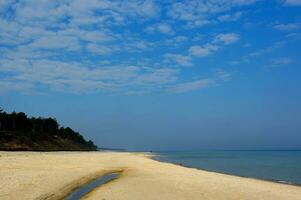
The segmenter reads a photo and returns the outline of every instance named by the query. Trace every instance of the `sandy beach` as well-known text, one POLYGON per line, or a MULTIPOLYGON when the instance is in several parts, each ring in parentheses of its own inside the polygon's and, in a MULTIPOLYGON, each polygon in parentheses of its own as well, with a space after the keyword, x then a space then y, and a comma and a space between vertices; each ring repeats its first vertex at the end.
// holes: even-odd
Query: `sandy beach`
POLYGON ((85 199, 116 200, 152 200, 157 199, 171 200, 218 199, 269 199, 273 200, 278 199, 301 199, 301 187, 227 175, 188 168, 172 164, 160 162, 150 159, 148 154, 130 153, 100 152, 28 152, 0 152, 0 200, 52 199, 62 199, 76 188, 109 172, 114 171, 122 172, 119 178, 95 189, 83 198, 85 199))

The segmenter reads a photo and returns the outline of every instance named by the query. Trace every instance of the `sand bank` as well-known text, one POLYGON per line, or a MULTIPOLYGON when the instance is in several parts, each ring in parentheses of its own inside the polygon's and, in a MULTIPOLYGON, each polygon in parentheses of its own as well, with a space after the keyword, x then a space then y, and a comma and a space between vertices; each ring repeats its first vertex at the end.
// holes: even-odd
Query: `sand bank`
POLYGON ((62 199, 75 188, 110 171, 122 171, 121 177, 94 190, 85 197, 85 199, 114 200, 153 200, 155 199, 171 200, 216 199, 301 199, 301 187, 274 183, 270 182, 221 174, 183 167, 167 163, 155 161, 142 154, 124 153, 76 152, 57 152, 49 153, 27 152, 0 152, 0 199, 12 199, 16 200, 21 199, 62 199))

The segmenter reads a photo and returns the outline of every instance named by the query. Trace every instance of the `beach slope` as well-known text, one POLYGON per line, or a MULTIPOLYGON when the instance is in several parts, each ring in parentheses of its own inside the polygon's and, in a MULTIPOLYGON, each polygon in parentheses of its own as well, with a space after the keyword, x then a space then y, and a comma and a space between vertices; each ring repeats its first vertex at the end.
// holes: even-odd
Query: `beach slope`
POLYGON ((93 152, 54 152, 50 153, 28 152, 0 152, 0 199, 8 200, 12 199, 16 200, 21 199, 62 199, 74 189, 111 171, 118 171, 122 173, 119 178, 102 186, 95 189, 83 198, 86 199, 127 200, 138 200, 142 199, 147 200, 162 199, 166 200, 201 199, 295 199, 301 199, 301 187, 227 175, 188 168, 172 164, 160 162, 150 159, 147 154, 129 153, 93 152))

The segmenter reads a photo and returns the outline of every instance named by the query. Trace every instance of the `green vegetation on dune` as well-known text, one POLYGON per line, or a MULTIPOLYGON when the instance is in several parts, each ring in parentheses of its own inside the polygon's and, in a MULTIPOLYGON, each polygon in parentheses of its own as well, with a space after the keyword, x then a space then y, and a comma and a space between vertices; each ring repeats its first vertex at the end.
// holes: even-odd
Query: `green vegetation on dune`
POLYGON ((75 150, 96 150, 97 146, 91 141, 86 141, 80 133, 76 132, 70 128, 60 127, 56 119, 50 118, 37 118, 33 117, 29 118, 24 112, 15 113, 17 112, 7 113, 0 109, 0 150, 31 150, 38 151, 75 150))

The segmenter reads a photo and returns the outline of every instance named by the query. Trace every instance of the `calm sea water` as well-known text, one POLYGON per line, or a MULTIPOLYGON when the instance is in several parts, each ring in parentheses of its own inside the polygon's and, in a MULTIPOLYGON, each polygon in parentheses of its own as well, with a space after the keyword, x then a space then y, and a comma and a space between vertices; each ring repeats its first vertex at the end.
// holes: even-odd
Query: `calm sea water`
POLYGON ((206 170, 240 176, 269 180, 301 185, 301 151, 201 151, 199 152, 156 152, 156 156, 155 159, 159 160, 183 165, 188 167, 192 167, 206 170))

